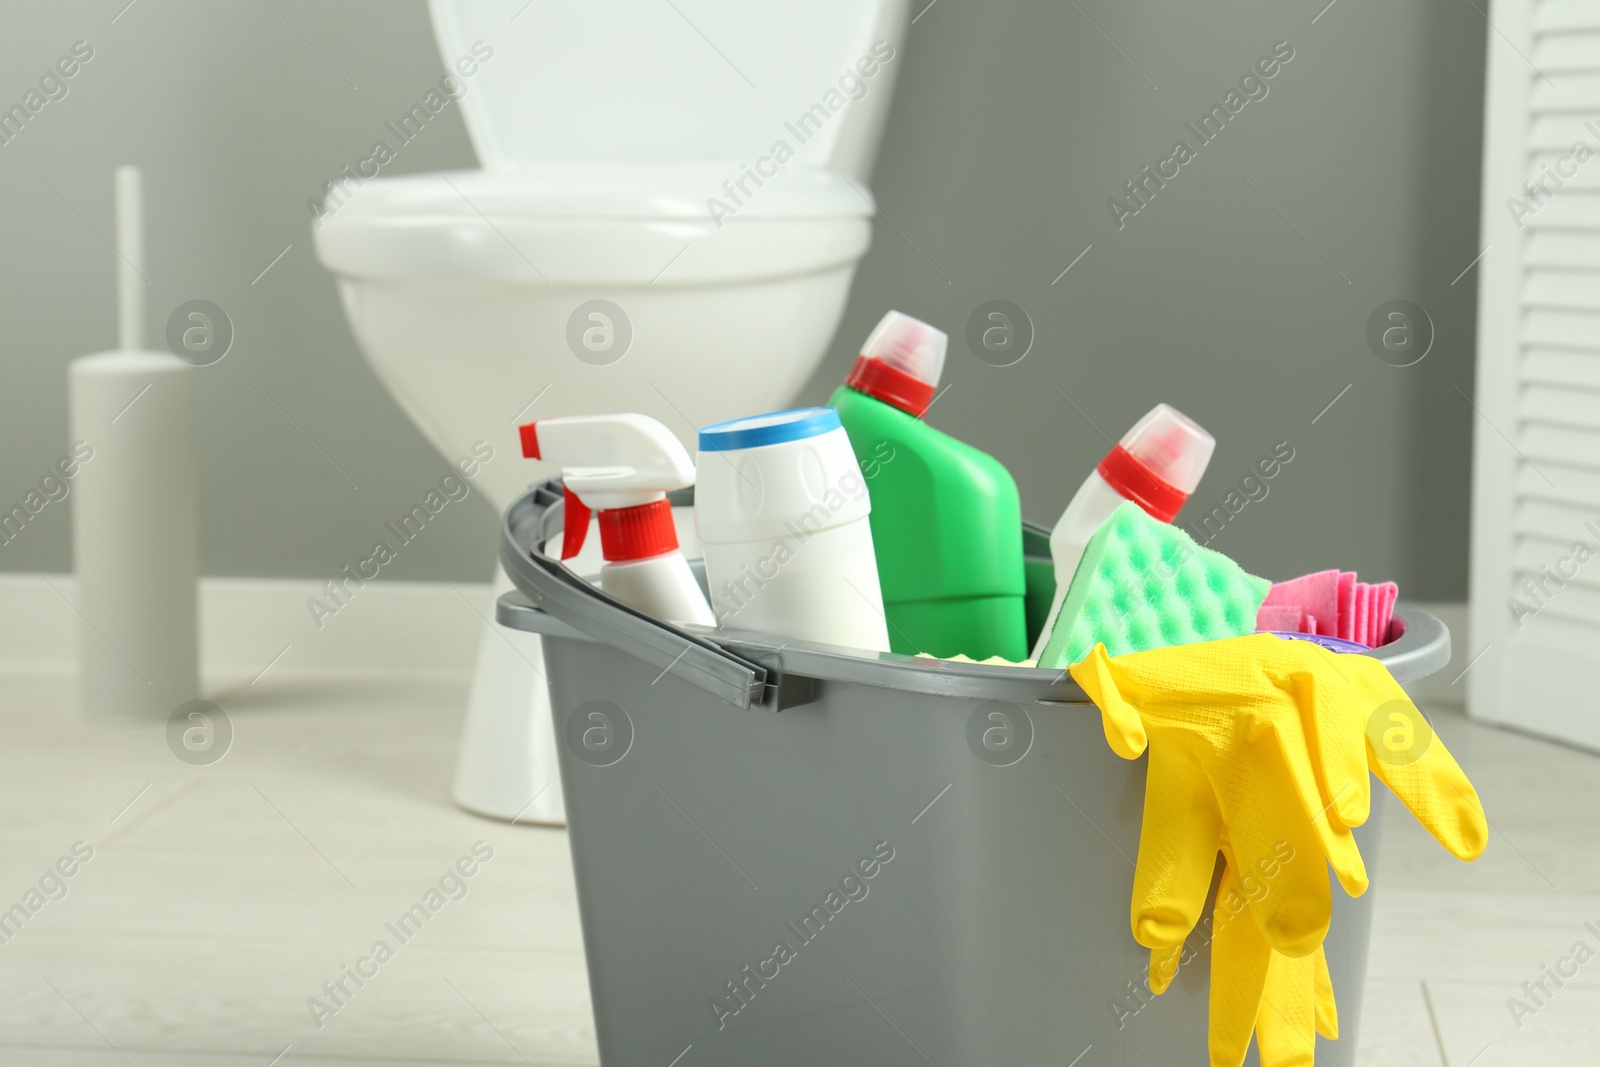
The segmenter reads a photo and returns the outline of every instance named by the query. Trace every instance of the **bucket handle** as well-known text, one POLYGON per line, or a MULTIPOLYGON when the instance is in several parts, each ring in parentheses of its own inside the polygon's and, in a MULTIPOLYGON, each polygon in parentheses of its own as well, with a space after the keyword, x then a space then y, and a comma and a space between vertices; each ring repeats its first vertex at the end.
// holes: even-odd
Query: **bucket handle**
POLYGON ((538 608, 589 637, 689 681, 719 699, 743 710, 762 705, 775 710, 799 702, 783 697, 800 695, 782 693, 774 671, 728 651, 717 643, 649 615, 604 592, 543 551, 543 544, 561 531, 565 508, 559 477, 535 485, 508 508, 502 520, 501 561, 515 584, 538 608))

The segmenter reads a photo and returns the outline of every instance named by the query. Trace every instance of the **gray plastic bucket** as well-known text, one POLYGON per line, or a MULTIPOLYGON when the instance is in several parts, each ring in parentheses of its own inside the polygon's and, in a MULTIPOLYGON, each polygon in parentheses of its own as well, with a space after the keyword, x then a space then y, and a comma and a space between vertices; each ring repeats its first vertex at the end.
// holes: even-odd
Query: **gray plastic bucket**
MULTIPOLYGON (((849 1065, 1205 1067, 1207 1060, 1208 928, 1190 937, 1194 957, 1158 999, 1143 990, 1147 955, 1130 936, 1128 911, 1144 789, 1144 761, 1124 762, 1106 747, 1097 710, 1064 672, 950 663, 666 624, 612 599, 540 550, 561 528, 560 484, 538 484, 506 511, 502 560, 517 589, 499 601, 500 622, 543 635, 600 1056, 605 1067, 849 1065)), ((1354 1063, 1374 891, 1352 901, 1335 884, 1333 925, 1325 945, 1342 1023, 1339 1041, 1319 1041, 1318 1064, 1345 1067, 1354 1063)), ((1376 654, 1402 683, 1424 677, 1449 661, 1449 633, 1435 617, 1402 605, 1406 634, 1376 654)), ((1051 588, 1046 532, 1026 527, 1031 603, 1048 606, 1051 588)), ((1356 837, 1375 876, 1386 792, 1375 781, 1373 815, 1356 837)))

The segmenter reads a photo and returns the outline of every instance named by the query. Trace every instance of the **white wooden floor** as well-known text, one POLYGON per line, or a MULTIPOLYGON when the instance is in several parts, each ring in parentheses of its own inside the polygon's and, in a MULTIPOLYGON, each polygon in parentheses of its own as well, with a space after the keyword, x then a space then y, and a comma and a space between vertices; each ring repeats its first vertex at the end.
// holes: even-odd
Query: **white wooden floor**
MULTIPOLYGON (((1465 865, 1443 851, 1399 804, 1390 804, 1369 969, 1360 1062, 1371 1067, 1481 1067, 1594 1065, 1600 1056, 1600 757, 1433 711, 1438 730, 1477 787, 1491 824, 1491 845, 1477 862, 1465 865), (1543 1007, 1525 994, 1523 983, 1538 982, 1582 941, 1594 957, 1560 987, 1547 979, 1543 1007), (1512 996, 1539 1010, 1516 1021, 1507 1002, 1512 996)), ((1560 965, 1570 974, 1575 962, 1560 965)))
MULTIPOLYGON (((385 1064, 594 1064, 596 1057, 568 853, 562 832, 483 821, 454 808, 448 795, 465 680, 351 680, 275 675, 230 702, 236 735, 226 759, 201 769, 177 761, 159 728, 91 727, 76 721, 69 675, 0 674, 0 910, 9 909, 80 839, 95 852, 0 951, 0 1065, 228 1065, 385 1064), (379 940, 398 941, 384 926, 420 899, 480 839, 494 850, 465 889, 357 990, 319 1029, 306 1003, 379 940)), ((1581 941, 1599 951, 1600 879, 1600 759, 1441 714, 1438 728, 1478 785, 1496 832, 1487 855, 1471 867, 1451 859, 1394 804, 1381 870, 1361 1062, 1378 1067, 1594 1064, 1600 1047, 1600 957, 1588 964, 1518 1029, 1505 1002, 1581 941)))

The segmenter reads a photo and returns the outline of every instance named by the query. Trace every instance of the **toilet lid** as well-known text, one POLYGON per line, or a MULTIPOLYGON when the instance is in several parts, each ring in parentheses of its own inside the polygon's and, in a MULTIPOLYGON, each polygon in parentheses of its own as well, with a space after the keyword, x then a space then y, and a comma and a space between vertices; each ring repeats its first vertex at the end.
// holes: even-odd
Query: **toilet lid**
POLYGON ((434 36, 450 83, 447 92, 459 107, 483 167, 494 169, 561 160, 627 162, 731 159, 750 162, 783 139, 801 162, 831 170, 885 111, 893 74, 903 62, 894 44, 902 38, 906 0, 807 0, 802 4, 738 0, 429 0, 434 36), (808 126, 802 117, 810 114, 820 121, 808 126))

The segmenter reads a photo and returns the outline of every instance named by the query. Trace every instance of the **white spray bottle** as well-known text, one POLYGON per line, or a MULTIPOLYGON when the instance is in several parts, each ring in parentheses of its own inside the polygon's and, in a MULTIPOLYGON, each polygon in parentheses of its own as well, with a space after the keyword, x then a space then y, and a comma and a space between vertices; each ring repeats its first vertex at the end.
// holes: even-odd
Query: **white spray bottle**
POLYGON ((1124 500, 1134 501, 1153 517, 1169 524, 1198 484, 1216 447, 1213 436, 1178 410, 1162 402, 1148 412, 1122 437, 1083 483, 1051 531, 1050 542, 1056 585, 1052 604, 1031 656, 1037 660, 1047 643, 1087 543, 1099 527, 1124 500))
POLYGON ((520 426, 524 456, 556 463, 562 470, 565 502, 562 560, 578 554, 589 530, 590 511, 597 512, 604 560, 600 573, 601 588, 625 603, 667 621, 715 627, 715 619, 680 549, 667 492, 694 484, 694 463, 678 439, 658 421, 640 414, 552 417, 520 426))

